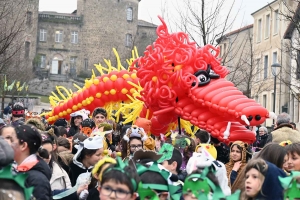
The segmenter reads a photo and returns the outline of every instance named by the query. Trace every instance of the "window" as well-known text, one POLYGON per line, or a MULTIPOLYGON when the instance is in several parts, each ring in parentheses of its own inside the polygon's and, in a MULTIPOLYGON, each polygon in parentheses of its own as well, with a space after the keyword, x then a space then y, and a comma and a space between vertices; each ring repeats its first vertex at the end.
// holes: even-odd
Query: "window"
POLYGON ((300 50, 297 50, 297 57, 296 61, 297 65, 296 72, 296 79, 300 79, 300 50))
POLYGON ((260 59, 257 59, 256 62, 256 80, 260 80, 260 69, 261 71, 260 66, 260 59))
POLYGON ((133 8, 132 7, 128 7, 126 11, 127 13, 126 12, 127 16, 127 21, 133 21, 133 8))
POLYGON ((269 38, 270 30, 270 14, 269 14, 267 15, 266 15, 265 30, 265 38, 269 38))
POLYGON ((76 31, 72 31, 71 34, 71 43, 76 44, 78 43, 78 32, 76 31))
POLYGON ((40 55, 40 68, 45 68, 46 66, 46 55, 40 55))
POLYGON ((26 41, 25 44, 25 58, 29 58, 30 48, 30 42, 26 41))
POLYGON ((273 18, 274 24, 274 35, 277 34, 278 34, 279 22, 279 14, 278 10, 275 10, 274 13, 274 20, 273 18))
POLYGON ((28 11, 27 10, 26 19, 26 23, 27 25, 31 25, 32 21, 32 12, 28 11))
POLYGON ((264 78, 265 80, 268 76, 268 56, 266 56, 268 55, 264 56, 264 78))
POLYGON ((62 42, 63 36, 63 31, 59 30, 58 29, 55 33, 55 42, 60 43, 62 42))
POLYGON ((257 42, 261 42, 261 38, 262 24, 262 20, 260 19, 258 20, 257 35, 257 42))
POLYGON ((132 35, 130 34, 126 34, 126 41, 125 46, 127 47, 131 47, 132 45, 132 35))
POLYGON ((84 67, 86 71, 88 68, 88 59, 86 57, 84 60, 84 67))
POLYGON ((267 104, 266 106, 267 102, 267 95, 263 95, 263 108, 264 106, 266 109, 267 104))
POLYGON ((258 104, 259 102, 259 98, 256 94, 255 99, 255 100, 258 104))
POLYGON ((224 47, 223 56, 226 54, 227 49, 227 45, 228 44, 224 43, 224 47))
POLYGON ((72 68, 76 68, 76 63, 77 57, 70 57, 70 67, 72 68))
POLYGON ((220 46, 220 51, 219 56, 222 57, 222 53, 223 53, 221 44, 220 46))
POLYGON ((47 31, 44 29, 40 29, 39 41, 47 41, 47 31))

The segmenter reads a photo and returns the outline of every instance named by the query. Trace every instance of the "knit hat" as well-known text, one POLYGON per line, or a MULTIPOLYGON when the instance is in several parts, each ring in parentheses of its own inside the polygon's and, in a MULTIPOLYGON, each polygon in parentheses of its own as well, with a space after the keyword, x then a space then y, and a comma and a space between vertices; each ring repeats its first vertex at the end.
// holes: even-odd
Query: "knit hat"
POLYGON ((5 166, 13 162, 14 156, 14 152, 12 148, 7 142, 8 141, 5 141, 3 137, 0 136, 0 169, 3 166, 5 166))
POLYGON ((22 102, 17 102, 13 105, 12 110, 12 116, 15 117, 24 117, 25 111, 25 110, 24 106, 22 102))

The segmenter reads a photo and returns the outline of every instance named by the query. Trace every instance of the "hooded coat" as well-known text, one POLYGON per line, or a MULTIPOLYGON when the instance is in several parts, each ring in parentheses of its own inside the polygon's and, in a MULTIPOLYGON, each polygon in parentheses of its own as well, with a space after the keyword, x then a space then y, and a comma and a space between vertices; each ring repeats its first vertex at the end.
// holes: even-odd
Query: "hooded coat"
POLYGON ((268 168, 267 173, 263 176, 265 176, 264 182, 262 186, 261 190, 257 196, 256 195, 256 199, 271 200, 280 200, 284 199, 283 196, 283 191, 284 189, 282 187, 278 177, 286 177, 286 173, 283 170, 278 168, 278 167, 271 163, 266 161, 267 165, 268 163, 268 168))

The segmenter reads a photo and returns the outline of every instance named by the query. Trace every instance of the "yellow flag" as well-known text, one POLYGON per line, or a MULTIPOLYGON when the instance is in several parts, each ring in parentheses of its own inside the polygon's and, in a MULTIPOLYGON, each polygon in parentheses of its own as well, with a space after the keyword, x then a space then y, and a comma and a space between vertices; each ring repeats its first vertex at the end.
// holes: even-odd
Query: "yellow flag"
POLYGON ((16 86, 17 90, 18 89, 20 85, 20 81, 17 81, 16 86))
POLYGON ((26 91, 28 91, 28 87, 30 87, 28 85, 25 87, 26 91))
POLYGON ((24 82, 22 86, 17 89, 17 91, 22 91, 24 89, 26 82, 24 82))

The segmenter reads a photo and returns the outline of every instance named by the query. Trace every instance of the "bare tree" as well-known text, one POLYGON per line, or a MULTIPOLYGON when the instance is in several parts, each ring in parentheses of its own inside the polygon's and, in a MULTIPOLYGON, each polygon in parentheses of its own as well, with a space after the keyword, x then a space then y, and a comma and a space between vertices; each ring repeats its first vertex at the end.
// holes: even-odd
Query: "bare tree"
POLYGON ((234 0, 230 3, 229 0, 201 0, 197 1, 185 0, 172 0, 172 4, 173 4, 176 10, 176 14, 174 13, 170 14, 168 10, 163 9, 164 13, 169 19, 173 23, 181 30, 188 33, 192 40, 196 42, 198 46, 202 46, 208 44, 215 44, 217 38, 222 37, 225 33, 230 31, 232 27, 238 13, 233 13, 233 7, 236 1, 234 0))

